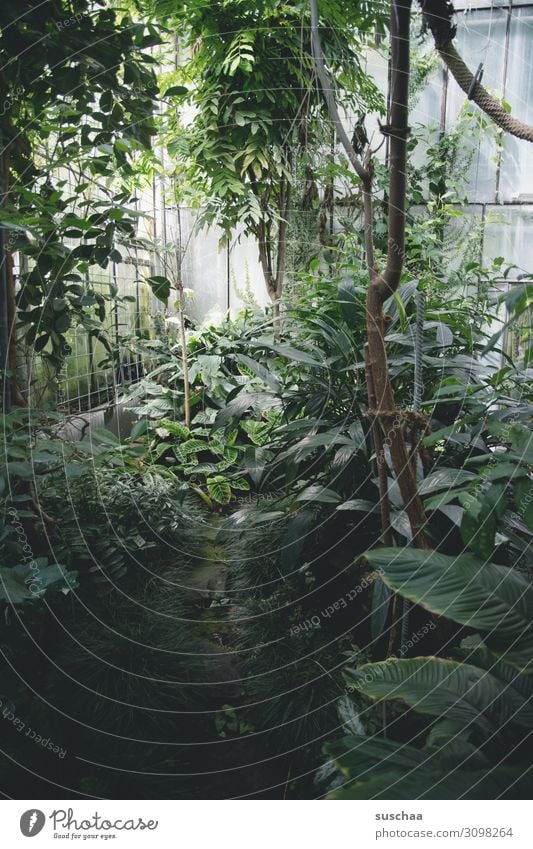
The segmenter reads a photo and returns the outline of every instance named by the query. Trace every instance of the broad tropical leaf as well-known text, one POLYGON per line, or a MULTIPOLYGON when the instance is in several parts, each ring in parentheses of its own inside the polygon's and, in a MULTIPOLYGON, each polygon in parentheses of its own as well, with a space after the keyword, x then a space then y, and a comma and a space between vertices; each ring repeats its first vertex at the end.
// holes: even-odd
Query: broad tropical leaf
POLYGON ((368 552, 366 557, 390 588, 428 610, 483 632, 485 641, 492 649, 502 653, 508 661, 523 665, 530 664, 533 645, 533 587, 520 575, 512 569, 491 563, 486 563, 470 554, 463 554, 453 557, 436 552, 407 549, 382 548, 368 552))
POLYGON ((381 700, 402 700, 418 713, 448 718, 461 723, 467 728, 472 723, 484 732, 492 733, 498 730, 504 734, 507 730, 506 725, 511 719, 521 725, 527 725, 533 723, 533 706, 520 693, 506 686, 490 673, 469 664, 432 657, 420 657, 400 660, 394 659, 365 665, 356 670, 347 670, 344 675, 348 683, 372 699, 381 700))
POLYGON ((495 770, 485 770, 449 769, 439 762, 439 758, 419 751, 413 747, 382 739, 371 739, 352 736, 327 746, 325 750, 332 758, 334 763, 346 777, 346 782, 328 795, 329 800, 374 799, 491 799, 503 797, 508 788, 512 788, 512 797, 528 798, 531 788, 531 781, 520 767, 500 767, 495 770))
POLYGON ((369 738, 357 735, 351 735, 325 746, 325 752, 346 779, 345 783, 331 792, 327 797, 332 800, 381 798, 388 799, 456 799, 463 798, 490 799, 505 796, 506 790, 511 789, 512 798, 527 797, 531 790, 531 779, 521 767, 511 767, 503 766, 496 769, 479 768, 468 770, 468 764, 472 761, 457 749, 455 763, 451 765, 444 749, 441 753, 421 751, 409 745, 382 738, 369 738))
POLYGON ((47 565, 47 558, 37 558, 30 564, 22 564, 12 568, 0 568, 0 601, 12 604, 20 604, 42 598, 46 591, 68 591, 73 588, 77 587, 77 572, 69 571, 57 564, 47 565))
POLYGON ((225 505, 230 502, 232 493, 230 485, 222 476, 216 476, 207 480, 207 488, 209 493, 213 500, 220 504, 225 505))
POLYGON ((444 467, 431 473, 423 480, 419 483, 419 491, 422 496, 431 493, 441 490, 446 490, 458 487, 470 482, 476 478, 475 474, 466 470, 449 468, 444 467))
POLYGON ((262 364, 243 354, 236 354, 235 357, 236 362, 243 365, 257 375, 263 382, 267 386, 277 393, 280 391, 280 384, 278 379, 262 364))

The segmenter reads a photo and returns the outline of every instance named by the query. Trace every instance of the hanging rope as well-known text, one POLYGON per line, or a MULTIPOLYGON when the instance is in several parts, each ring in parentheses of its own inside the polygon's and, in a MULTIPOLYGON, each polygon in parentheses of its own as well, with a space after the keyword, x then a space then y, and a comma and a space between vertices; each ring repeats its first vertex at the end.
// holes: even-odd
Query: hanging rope
POLYGON ((533 142, 533 126, 526 123, 512 116, 499 101, 488 92, 480 82, 479 71, 474 74, 466 64, 452 42, 456 34, 456 27, 453 21, 455 11, 450 0, 419 0, 422 9, 424 22, 433 35, 438 52, 447 68, 467 97, 478 105, 480 109, 505 131, 518 138, 533 142))
POLYGON ((533 126, 527 124, 509 114, 503 105, 484 88, 467 66, 453 44, 450 43, 442 47, 437 47, 441 57, 458 84, 468 97, 499 126, 505 131, 520 139, 533 142, 533 126))

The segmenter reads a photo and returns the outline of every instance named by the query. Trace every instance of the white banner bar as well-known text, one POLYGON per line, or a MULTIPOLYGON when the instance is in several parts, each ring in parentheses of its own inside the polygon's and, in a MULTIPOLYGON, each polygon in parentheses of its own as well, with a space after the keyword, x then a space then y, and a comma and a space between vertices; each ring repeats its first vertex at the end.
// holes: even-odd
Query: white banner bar
POLYGON ((0 803, 1 846, 7 849, 30 845, 36 848, 69 844, 126 847, 183 847, 187 849, 317 849, 366 849, 370 847, 421 849, 452 847, 526 849, 533 847, 533 826, 529 803, 518 801, 428 801, 417 802, 377 801, 330 803, 318 801, 287 803, 280 801, 134 801, 118 800, 60 801, 12 800, 0 803))

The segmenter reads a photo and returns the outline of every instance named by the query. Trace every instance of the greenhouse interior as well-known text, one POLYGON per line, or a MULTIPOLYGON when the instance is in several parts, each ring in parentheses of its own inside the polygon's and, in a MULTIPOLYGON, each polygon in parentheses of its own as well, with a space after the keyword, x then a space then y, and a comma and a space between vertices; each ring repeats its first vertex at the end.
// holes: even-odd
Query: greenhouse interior
MULTIPOLYGON (((421 800, 528 800, 533 790, 533 438, 531 303, 533 291, 533 5, 525 0, 236 0, 4 0, 0 14, 0 369, 2 404, 0 491, 0 789, 4 800, 87 800, 144 800, 421 800)), ((19 822, 25 837, 47 827, 29 810, 19 822)))

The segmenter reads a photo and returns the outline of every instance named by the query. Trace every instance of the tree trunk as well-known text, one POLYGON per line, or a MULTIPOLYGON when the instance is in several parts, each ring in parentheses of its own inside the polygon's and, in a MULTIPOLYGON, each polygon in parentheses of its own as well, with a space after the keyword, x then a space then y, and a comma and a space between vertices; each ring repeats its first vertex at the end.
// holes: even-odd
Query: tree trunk
MULTIPOLYGON (((396 406, 389 373, 384 334, 383 306, 388 297, 394 293, 399 285, 405 254, 405 217, 408 115, 409 65, 411 0, 393 0, 391 11, 391 92, 390 123, 381 129, 390 137, 387 266, 382 274, 370 266, 370 281, 367 295, 366 312, 369 369, 371 373, 375 408, 370 411, 385 432, 398 485, 409 521, 415 545, 425 549, 431 548, 423 530, 426 520, 425 510, 418 492, 416 478, 406 447, 403 430, 405 413, 401 413, 396 406)), ((365 234, 370 230, 372 222, 365 219, 365 234)), ((365 217, 372 211, 365 205, 365 217)))
POLYGON ((291 184, 286 180, 284 182, 282 192, 280 196, 280 219, 278 227, 276 267, 275 286, 275 296, 278 301, 282 295, 286 268, 287 246, 287 241, 292 190, 291 184))
POLYGON ((416 479, 406 446, 404 437, 402 415, 396 406, 389 375, 384 336, 383 307, 384 299, 380 291, 383 280, 375 273, 368 289, 366 309, 369 369, 371 373, 375 408, 369 411, 374 420, 374 428, 376 424, 385 431, 385 440, 388 444, 393 468, 410 525, 414 543, 420 548, 429 549, 430 545, 423 531, 426 520, 425 510, 418 492, 416 479))
POLYGON ((180 330, 181 354, 183 373, 184 395, 184 418, 185 426, 189 429, 191 422, 190 387, 189 376, 189 368, 187 350, 185 319, 185 301, 182 272, 183 258, 181 219, 180 208, 178 203, 177 208, 178 230, 177 274, 177 282, 176 286, 178 297, 178 317, 180 330))
MULTIPOLYGON (((409 521, 414 542, 420 548, 429 549, 430 545, 423 531, 426 520, 423 504, 418 492, 415 474, 407 451, 403 430, 403 420, 412 415, 397 409, 390 379, 385 344, 383 306, 388 297, 394 293, 399 285, 405 254, 405 218, 408 117, 410 27, 411 0, 393 0, 391 8, 391 71, 390 114, 389 124, 382 127, 382 132, 390 137, 388 216, 388 243, 386 268, 381 274, 375 265, 373 243, 372 169, 368 154, 364 165, 360 162, 342 125, 323 60, 318 29, 318 13, 316 0, 311 0, 311 22, 312 44, 316 70, 331 119, 350 161, 362 182, 365 248, 369 279, 366 307, 367 345, 365 352, 370 413, 373 420, 374 447, 379 462, 383 456, 383 430, 390 450, 392 465, 409 521)), ((387 495, 383 490, 385 484, 383 470, 378 468, 383 534, 389 539, 387 495)))
MULTIPOLYGON (((17 346, 16 323, 17 318, 15 280, 13 273, 13 260, 11 251, 8 244, 3 243, 4 252, 3 261, 4 265, 7 329, 7 356, 5 366, 10 372, 9 385, 10 390, 9 394, 11 403, 22 407, 27 406, 26 400, 22 394, 17 382, 17 346)), ((2 155, 2 188, 4 201, 6 203, 10 189, 10 157, 9 148, 6 148, 2 155)))
POLYGON ((261 221, 258 226, 257 234, 259 253, 259 258, 267 292, 271 300, 275 300, 275 282, 273 277, 272 258, 271 256, 270 241, 264 221, 261 221))

